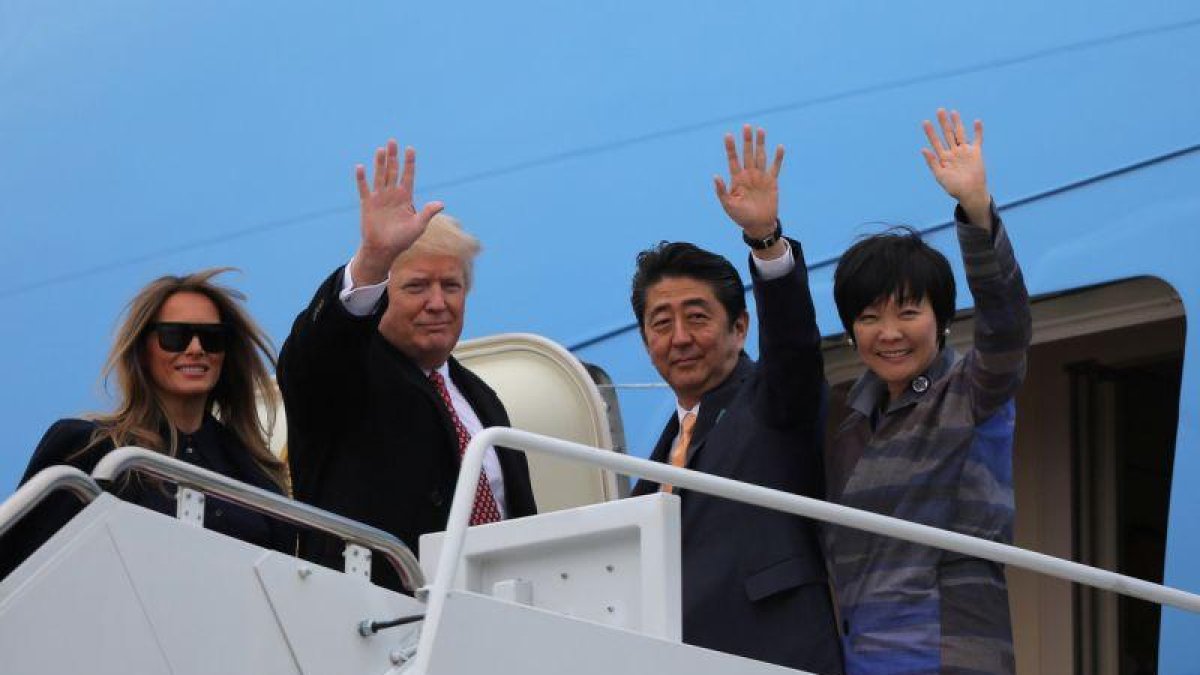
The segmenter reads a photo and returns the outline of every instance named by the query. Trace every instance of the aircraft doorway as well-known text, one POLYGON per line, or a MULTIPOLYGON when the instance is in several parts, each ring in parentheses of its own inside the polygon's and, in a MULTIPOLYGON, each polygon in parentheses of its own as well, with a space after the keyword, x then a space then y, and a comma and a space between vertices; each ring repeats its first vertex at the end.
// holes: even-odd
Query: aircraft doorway
MULTIPOLYGON (((1183 355, 1172 354, 1145 362, 1113 366, 1091 361, 1070 365, 1072 428, 1074 550, 1079 561, 1162 584, 1166 535, 1183 355)), ((1076 672, 1131 675, 1156 674, 1160 607, 1151 603, 1077 587, 1074 591, 1076 672)))

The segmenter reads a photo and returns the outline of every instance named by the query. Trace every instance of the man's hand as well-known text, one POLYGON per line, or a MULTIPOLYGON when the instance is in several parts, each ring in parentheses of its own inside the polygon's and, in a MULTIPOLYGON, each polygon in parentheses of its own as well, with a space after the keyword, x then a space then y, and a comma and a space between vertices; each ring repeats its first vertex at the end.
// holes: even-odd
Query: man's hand
POLYGON ((972 224, 990 230, 992 225, 990 208, 991 198, 987 185, 985 167, 982 153, 983 127, 981 120, 974 121, 974 140, 970 141, 958 111, 952 111, 948 116, 945 109, 938 109, 937 117, 942 133, 941 139, 929 119, 924 121, 923 128, 932 148, 922 148, 922 153, 934 177, 947 193, 959 202, 972 224))
POLYGON ((398 144, 394 139, 389 139, 386 148, 377 148, 375 153, 373 184, 368 186, 365 166, 356 165, 355 174, 360 200, 361 228, 361 242, 350 273, 356 286, 377 284, 385 279, 395 258, 410 247, 424 231, 432 217, 444 209, 441 202, 430 202, 417 211, 412 200, 415 175, 415 151, 410 147, 405 150, 403 171, 399 167, 398 144))
POLYGON ((726 213, 750 238, 762 240, 768 237, 775 231, 778 212, 778 191, 777 180, 783 160, 784 150, 781 145, 776 148, 773 164, 768 170, 766 164, 765 131, 760 127, 755 135, 752 130, 749 124, 743 126, 743 152, 740 161, 733 135, 727 133, 724 139, 730 174, 729 188, 720 176, 714 176, 716 193, 726 213))

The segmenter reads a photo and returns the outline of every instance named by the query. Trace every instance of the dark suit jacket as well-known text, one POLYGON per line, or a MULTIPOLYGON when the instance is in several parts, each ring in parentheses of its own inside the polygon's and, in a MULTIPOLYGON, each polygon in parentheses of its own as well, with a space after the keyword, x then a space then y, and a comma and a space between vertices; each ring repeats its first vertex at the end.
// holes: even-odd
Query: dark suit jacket
MULTIPOLYGON (((683 638, 687 643, 817 673, 841 673, 840 645, 815 523, 801 518, 681 489, 683 638)), ((733 373, 721 384, 703 395, 688 455, 687 468, 811 497, 823 497, 822 439, 826 390, 816 322, 800 245, 790 241, 797 264, 794 273, 768 281, 753 279, 759 324, 760 362, 756 364, 743 354, 733 373)), ((672 414, 650 458, 665 463, 680 424, 672 414)), ((653 493, 659 484, 644 480, 635 485, 634 495, 653 493)))
MULTIPOLYGON (((0 579, 7 575, 80 511, 84 505, 74 496, 62 492, 52 494, 0 539, 0 579)), ((90 473, 101 459, 115 448, 111 441, 102 441, 84 453, 78 454, 90 441, 96 422, 79 419, 61 419, 50 427, 37 447, 21 480, 22 485, 43 469, 64 463, 90 473)), ((205 502, 205 526, 218 532, 291 555, 295 548, 295 530, 288 525, 210 496, 205 502)), ((280 494, 280 489, 256 463, 237 438, 209 416, 196 436, 208 452, 218 452, 223 459, 226 475, 265 490, 280 494)), ((159 512, 174 516, 176 509, 173 489, 135 477, 111 486, 111 491, 122 499, 159 512)), ((208 465, 201 456, 179 458, 213 470, 220 468, 208 465)))
MULTIPOLYGON (((320 287, 309 307, 298 316, 280 354, 277 378, 283 394, 288 420, 288 456, 296 499, 393 533, 417 553, 418 538, 422 534, 444 530, 456 483, 460 459, 456 432, 447 410, 429 380, 415 363, 380 335, 377 328, 382 309, 362 318, 349 313, 338 298, 342 277, 340 268, 320 287)), ((505 504, 509 518, 532 515, 536 507, 524 454, 497 447, 505 488, 505 504)), ((498 397, 482 380, 451 358, 449 365, 451 377, 485 426, 509 426, 509 419, 498 397)), ((314 533, 301 533, 300 556, 339 570, 343 568, 342 542, 314 533)), ((399 577, 380 556, 373 556, 373 582, 400 591, 399 577)))

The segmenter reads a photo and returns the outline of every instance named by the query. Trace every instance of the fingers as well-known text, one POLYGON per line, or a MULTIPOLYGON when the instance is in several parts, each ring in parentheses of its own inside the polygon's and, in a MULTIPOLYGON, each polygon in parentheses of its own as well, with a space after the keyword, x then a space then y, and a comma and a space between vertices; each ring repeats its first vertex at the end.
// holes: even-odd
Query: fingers
POLYGON ((740 170, 740 165, 738 160, 735 141, 732 134, 726 133, 724 139, 725 148, 727 157, 728 167, 731 177, 736 176, 740 170))
POLYGON ((948 151, 942 144, 935 131, 933 125, 928 119, 923 122, 923 128, 933 152, 936 156, 939 163, 943 160, 944 156, 948 151))
POLYGON ((395 185, 399 170, 398 155, 398 143, 393 139, 389 139, 387 146, 387 152, 385 178, 385 186, 389 187, 395 185))
POLYGON ((415 180, 415 149, 410 146, 405 148, 404 166, 401 178, 400 187, 409 195, 413 195, 413 188, 415 180))
POLYGON ((714 185, 717 197, 723 205, 725 203, 728 195, 726 185, 720 176, 714 176, 714 185))
POLYGON ((949 116, 944 108, 939 108, 937 112, 937 119, 942 131, 944 140, 944 144, 947 149, 951 149, 958 144, 958 140, 955 135, 954 129, 951 123, 949 116))
POLYGON ((424 205, 418 215, 418 220, 421 228, 424 229, 432 218, 444 209, 444 204, 438 200, 424 205))
MULTIPOLYGON (((725 134, 724 141, 729 172, 732 177, 747 169, 756 169, 764 171, 767 169, 766 133, 763 128, 754 129, 750 124, 744 124, 742 131, 742 149, 740 159, 734 135, 730 133, 725 134)), ((772 169, 772 174, 777 176, 782 162, 782 145, 777 148, 772 169)))
POLYGON ((951 112, 952 118, 952 122, 957 142, 961 144, 970 144, 961 117, 956 110, 951 112))
POLYGON ((375 152, 374 161, 373 190, 378 191, 384 186, 386 166, 386 153, 384 148, 377 148, 375 152))
POLYGON ((761 127, 757 129, 756 141, 754 150, 755 158, 755 167, 760 170, 766 170, 766 151, 765 130, 761 127))
POLYGON ((365 168, 361 163, 355 166, 355 178, 360 200, 366 199, 371 192, 366 180, 366 172, 365 168))
POLYGON ((927 148, 922 148, 921 152, 927 164, 932 172, 936 175, 941 166, 941 164, 938 158, 932 151, 927 148))
POLYGON ((981 149, 983 142, 983 124, 981 120, 977 119, 974 122, 975 145, 981 149))
POLYGON ((748 169, 756 166, 754 155, 753 133, 752 128, 748 123, 743 126, 743 167, 748 169))

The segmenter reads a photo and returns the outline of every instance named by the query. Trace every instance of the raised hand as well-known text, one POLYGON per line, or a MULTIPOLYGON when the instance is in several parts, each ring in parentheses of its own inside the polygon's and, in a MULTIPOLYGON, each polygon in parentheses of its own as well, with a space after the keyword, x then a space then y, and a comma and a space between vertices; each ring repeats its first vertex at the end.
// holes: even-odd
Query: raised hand
POLYGON ((987 185, 985 165, 982 153, 983 125, 979 119, 974 122, 974 140, 969 139, 958 111, 947 114, 946 109, 938 109, 937 118, 942 134, 940 138, 931 121, 925 119, 923 127, 931 148, 922 148, 922 153, 934 177, 947 193, 958 201, 974 224, 990 227, 990 208, 991 198, 987 185))
POLYGON ((360 200, 361 242, 355 257, 352 275, 357 285, 367 285, 380 282, 386 277, 394 259, 420 237, 432 217, 443 209, 442 202, 426 203, 418 213, 413 204, 413 188, 415 176, 415 151, 410 147, 405 149, 403 170, 400 169, 398 143, 392 138, 385 148, 377 148, 375 153, 373 183, 368 185, 365 166, 356 165, 355 174, 360 200))
POLYGON ((775 231, 778 212, 778 189, 777 180, 783 160, 784 152, 783 145, 776 148, 773 163, 769 169, 766 164, 765 131, 760 127, 755 134, 749 124, 743 126, 743 142, 742 155, 740 160, 733 135, 727 133, 724 139, 730 174, 729 188, 720 176, 713 176, 717 195, 726 213, 750 238, 765 239, 775 231))

